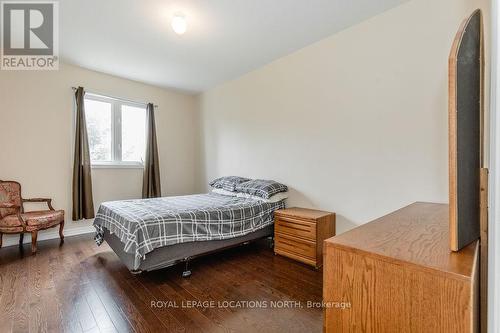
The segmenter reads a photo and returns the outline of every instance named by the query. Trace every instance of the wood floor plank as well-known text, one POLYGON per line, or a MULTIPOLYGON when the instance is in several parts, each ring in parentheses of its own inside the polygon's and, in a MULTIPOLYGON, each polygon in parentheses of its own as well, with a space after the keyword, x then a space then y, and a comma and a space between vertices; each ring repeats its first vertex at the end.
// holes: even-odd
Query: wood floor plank
POLYGON ((15 262, 13 263, 5 260, 6 263, 2 265, 2 269, 0 269, 1 275, 2 289, 0 297, 0 328, 2 332, 12 332, 14 324, 13 317, 13 311, 15 302, 15 298, 16 272, 18 266, 15 262))
MULTIPOLYGON (((122 315, 127 319, 134 331, 139 332, 156 332, 165 330, 165 327, 157 319, 149 308, 145 308, 131 289, 118 278, 116 278, 115 268, 106 265, 96 269, 103 262, 99 257, 91 256, 88 254, 81 258, 81 264, 85 267, 85 271, 89 278, 97 293, 102 296, 101 300, 106 300, 108 303, 111 297, 114 300, 122 315)), ((84 245, 78 250, 82 253, 90 250, 84 245)), ((117 261, 111 260, 112 263, 119 264, 117 261)))
POLYGON ((40 242, 37 256, 32 256, 27 245, 25 255, 21 254, 18 247, 0 248, 0 332, 160 332, 320 332, 322 328, 322 308, 289 307, 263 308, 248 306, 227 306, 230 301, 261 301, 265 302, 298 301, 305 305, 306 301, 321 301, 322 285, 322 272, 288 259, 277 256, 262 242, 195 259, 191 264, 192 276, 188 278, 181 278, 183 267, 177 266, 136 276, 130 273, 106 244, 98 247, 90 235, 69 237, 61 248, 56 240, 40 242), (155 307, 153 302, 169 302, 178 306, 155 307), (200 306, 212 302, 217 306, 200 306))
MULTIPOLYGON (((203 279, 201 275, 196 275, 180 282, 182 287, 191 293, 196 299, 201 301, 222 300, 227 302, 255 300, 259 301, 263 300, 252 286, 246 283, 245 279, 240 280, 237 274, 233 271, 226 272, 220 265, 208 265, 202 268, 206 274, 210 276, 210 279, 203 279), (240 286, 248 287, 247 292, 240 290, 240 286), (238 281, 245 281, 245 282, 235 287, 234 285, 238 281)), ((264 328, 271 328, 265 324, 270 318, 269 313, 260 314, 258 310, 254 309, 238 309, 235 307, 226 307, 226 303, 222 302, 222 308, 216 308, 217 311, 211 316, 230 331, 235 332, 243 330, 248 331, 259 331, 264 328)))
MULTIPOLYGON (((48 247, 47 244, 43 244, 41 248, 42 251, 35 256, 31 256, 32 264, 32 269, 30 269, 30 274, 36 276, 37 283, 36 286, 36 296, 40 312, 40 324, 39 328, 41 331, 52 332, 59 332, 63 330, 62 324, 63 322, 63 318, 59 302, 57 301, 56 290, 56 285, 54 279, 56 275, 60 274, 60 268, 55 265, 54 260, 58 252, 59 247, 48 247)), ((36 326, 34 330, 29 331, 36 331, 36 326)))
MULTIPOLYGON (((214 263, 211 267, 210 274, 213 282, 222 274, 226 275, 227 281, 243 281, 237 287, 237 293, 244 296, 236 296, 233 289, 233 294, 225 295, 226 299, 235 299, 250 300, 248 299, 275 301, 277 304, 281 301, 287 301, 295 305, 297 300, 292 298, 288 295, 266 285, 262 280, 261 276, 254 276, 240 266, 233 265, 229 258, 224 260, 218 260, 218 264, 214 263)), ((295 312, 293 308, 284 307, 273 309, 246 309, 245 317, 247 322, 254 321, 253 326, 259 331, 268 329, 277 330, 281 327, 286 326, 288 321, 288 317, 293 316, 295 312), (269 314, 275 314, 271 318, 269 314)), ((294 326, 292 330, 298 332, 309 329, 303 326, 304 321, 294 326)), ((231 286, 226 284, 225 289, 232 290, 231 286)), ((223 283, 220 278, 218 283, 223 283)), ((309 311, 305 308, 304 311, 309 311)))
POLYGON ((91 284, 86 285, 86 300, 88 305, 91 310, 96 322, 98 327, 101 332, 118 332, 115 327, 112 320, 102 302, 97 294, 91 284))
POLYGON ((29 285, 29 269, 27 269, 20 263, 13 263, 16 268, 18 276, 17 285, 13 286, 17 290, 16 294, 14 310, 13 314, 14 318, 12 328, 12 332, 25 332, 29 331, 29 320, 28 316, 29 310, 29 288, 27 288, 29 285))
MULTIPOLYGON (((164 278, 160 276, 159 272, 153 272, 146 276, 141 280, 145 286, 156 298, 156 300, 165 302, 172 301, 177 305, 167 308, 183 326, 189 331, 201 332, 213 330, 217 327, 211 323, 208 318, 203 315, 198 309, 189 307, 187 308, 183 308, 183 304, 186 300, 185 296, 179 293, 165 281, 169 278, 175 278, 172 273, 166 274, 164 278)), ((161 309, 157 311, 164 311, 161 309)), ((192 300, 190 297, 188 300, 192 300)))
POLYGON ((135 276, 131 275, 129 271, 123 267, 117 270, 123 280, 128 284, 131 289, 135 291, 135 294, 145 307, 149 307, 151 310, 161 322, 168 332, 183 332, 187 329, 178 321, 176 317, 172 315, 169 311, 157 311, 151 306, 152 301, 157 301, 158 299, 152 294, 149 291, 135 276))
POLYGON ((77 305, 82 304, 82 288, 88 281, 81 267, 78 259, 74 252, 75 252, 73 247, 63 252, 55 259, 58 266, 60 267, 59 272, 54 275, 53 278, 56 288, 56 296, 62 315, 63 321, 62 325, 65 332, 83 332, 83 328, 81 324, 80 312, 79 311, 81 307, 77 305))
MULTIPOLYGON (((44 312, 44 316, 50 316, 51 319, 48 323, 48 328, 49 332, 60 332, 64 331, 64 317, 61 303, 57 294, 57 280, 60 274, 64 274, 58 264, 58 259, 60 256, 60 247, 50 249, 48 261, 48 275, 47 282, 42 291, 42 296, 44 312)), ((45 250, 42 254, 46 253, 45 250)))
MULTIPOLYGON (((122 332, 134 332, 132 326, 113 298, 106 293, 101 293, 95 285, 90 280, 86 271, 86 266, 81 262, 83 254, 81 250, 75 251, 75 257, 78 262, 77 264, 89 286, 88 301, 90 298, 89 305, 94 303, 97 307, 92 307, 92 312, 98 323, 101 332, 111 332, 115 331, 122 332), (106 316, 112 323, 107 322, 106 316), (104 318, 105 322, 99 321, 104 318), (96 300, 92 295, 97 296, 96 300), (105 314, 103 311, 104 308, 105 314)), ((88 248, 89 256, 99 253, 101 251, 96 251, 97 249, 94 242, 88 242, 87 240, 80 238, 74 246, 79 248, 88 248)), ((99 269, 100 261, 95 263, 94 269, 99 269)))

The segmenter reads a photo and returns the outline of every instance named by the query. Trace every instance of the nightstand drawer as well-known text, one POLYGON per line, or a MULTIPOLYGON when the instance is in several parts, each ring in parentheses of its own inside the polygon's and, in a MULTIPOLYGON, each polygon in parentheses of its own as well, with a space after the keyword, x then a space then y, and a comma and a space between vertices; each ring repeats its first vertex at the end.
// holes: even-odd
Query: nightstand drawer
POLYGON ((279 233, 275 233, 275 251, 279 253, 280 250, 291 253, 316 260, 316 242, 310 241, 287 235, 279 233))
POLYGON ((277 233, 280 233, 308 239, 315 241, 316 239, 316 224, 314 223, 287 217, 277 217, 275 223, 275 229, 277 233))
POLYGON ((312 266, 318 267, 316 260, 289 252, 286 251, 281 249, 278 249, 274 252, 277 254, 296 260, 312 266))

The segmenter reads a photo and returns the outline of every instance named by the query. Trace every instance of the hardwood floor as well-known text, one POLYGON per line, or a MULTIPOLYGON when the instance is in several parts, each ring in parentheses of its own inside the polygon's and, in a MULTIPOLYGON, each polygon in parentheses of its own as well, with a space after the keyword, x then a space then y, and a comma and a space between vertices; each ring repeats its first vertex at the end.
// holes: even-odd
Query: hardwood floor
POLYGON ((322 273, 304 265, 273 254, 263 241, 194 260, 190 266, 193 272, 190 278, 181 278, 182 265, 134 276, 121 264, 118 258, 106 244, 98 248, 90 235, 67 238, 65 244, 59 248, 57 240, 39 242, 38 253, 32 257, 27 244, 22 254, 17 246, 0 249, 0 332, 169 332, 173 331, 200 332, 318 332, 322 330, 322 309, 309 307, 307 301, 320 302, 322 295, 322 273))

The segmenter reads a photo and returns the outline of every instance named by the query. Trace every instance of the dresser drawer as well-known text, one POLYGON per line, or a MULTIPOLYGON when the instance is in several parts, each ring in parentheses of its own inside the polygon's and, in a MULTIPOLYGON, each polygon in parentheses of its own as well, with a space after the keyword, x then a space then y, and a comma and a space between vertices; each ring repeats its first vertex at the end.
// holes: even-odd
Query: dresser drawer
POLYGON ((306 221, 293 218, 285 217, 281 217, 277 216, 275 223, 275 229, 277 233, 280 233, 308 239, 315 241, 316 239, 316 224, 311 222, 306 221))
POLYGON ((298 238, 293 236, 282 234, 277 232, 275 235, 275 251, 278 252, 282 251, 294 254, 316 260, 316 242, 298 238))

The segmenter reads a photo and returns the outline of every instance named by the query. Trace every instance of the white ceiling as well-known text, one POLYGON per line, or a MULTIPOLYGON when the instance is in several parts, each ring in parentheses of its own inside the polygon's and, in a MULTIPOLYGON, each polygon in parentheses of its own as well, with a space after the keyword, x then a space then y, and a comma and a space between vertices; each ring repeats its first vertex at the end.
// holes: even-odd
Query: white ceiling
POLYGON ((408 0, 184 0, 180 1, 158 0, 62 0, 60 4, 60 54, 63 61, 91 69, 160 86, 195 92, 206 90, 227 80, 233 79, 276 59, 395 6, 408 0), (171 30, 170 20, 175 12, 182 12, 188 20, 188 31, 179 37, 171 30))

